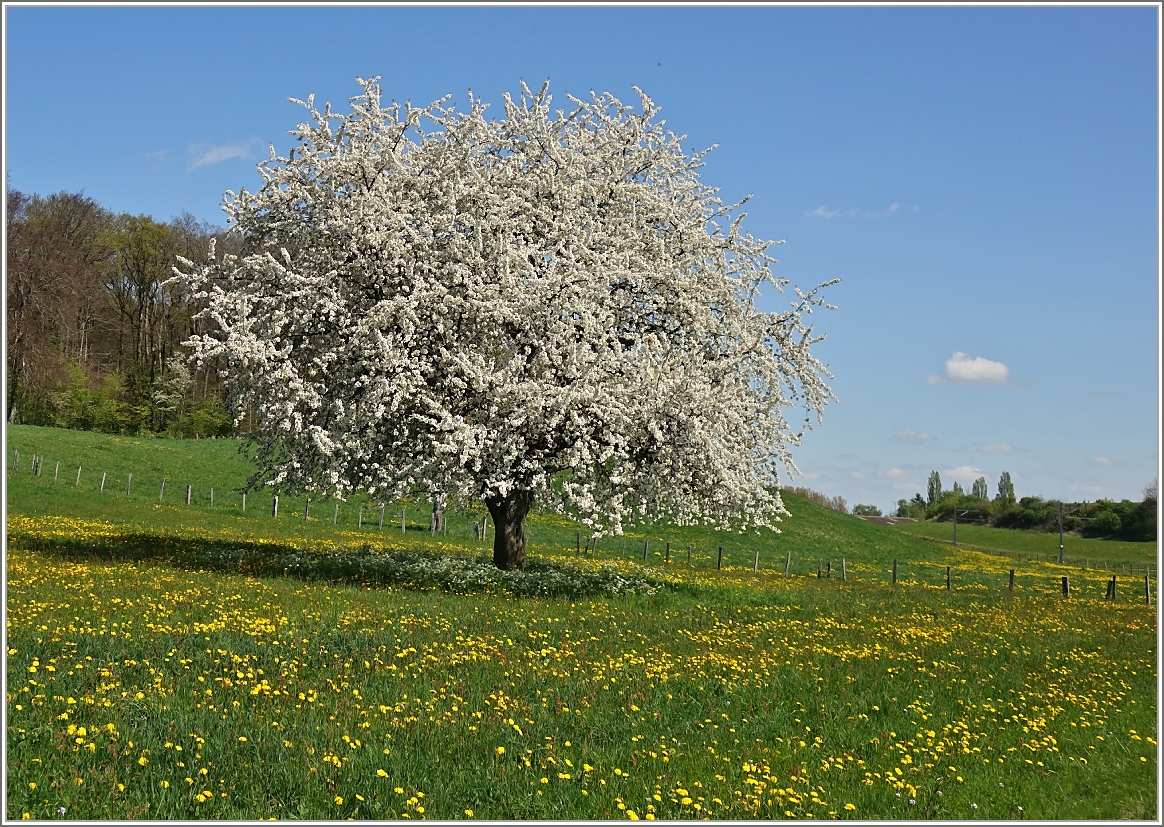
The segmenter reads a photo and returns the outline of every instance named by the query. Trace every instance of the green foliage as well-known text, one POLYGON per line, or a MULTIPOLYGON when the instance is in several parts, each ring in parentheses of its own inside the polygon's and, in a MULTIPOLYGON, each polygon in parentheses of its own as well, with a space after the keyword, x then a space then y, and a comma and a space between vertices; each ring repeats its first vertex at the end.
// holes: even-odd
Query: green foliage
POLYGON ((925 499, 918 494, 910 500, 902 499, 898 499, 895 515, 899 517, 917 519, 925 519, 926 515, 925 499))
POLYGON ((1052 525, 1057 525, 1058 502, 1047 502, 1036 496, 1028 496, 1022 498, 1018 503, 1001 509, 997 514, 993 524, 998 527, 1025 530, 1051 530, 1052 525))
POLYGON ((925 512, 926 518, 937 521, 953 521, 955 508, 959 511, 958 523, 979 524, 989 522, 992 515, 992 504, 988 501, 955 490, 942 492, 936 501, 925 512))
POLYGON ((74 362, 68 366, 68 383, 54 398, 54 424, 60 427, 82 430, 92 430, 110 434, 125 433, 130 420, 128 406, 119 399, 122 389, 122 378, 116 374, 107 376, 96 385, 80 365, 74 362))
POLYGON ((851 513, 856 516, 882 516, 881 509, 874 505, 864 504, 856 504, 851 513))
POLYGON ((931 506, 941 498, 942 492, 942 486, 939 472, 935 470, 930 473, 927 485, 927 496, 926 503, 927 507, 931 506))
POLYGON ((1122 521, 1114 509, 1106 508, 1097 512, 1095 517, 1083 527, 1083 536, 1096 537, 1102 537, 1119 535, 1122 525, 1122 521))
POLYGON ((1009 471, 1003 471, 1000 476, 997 488, 997 493, 995 499, 1003 510, 1015 504, 1015 492, 1013 483, 1009 471))

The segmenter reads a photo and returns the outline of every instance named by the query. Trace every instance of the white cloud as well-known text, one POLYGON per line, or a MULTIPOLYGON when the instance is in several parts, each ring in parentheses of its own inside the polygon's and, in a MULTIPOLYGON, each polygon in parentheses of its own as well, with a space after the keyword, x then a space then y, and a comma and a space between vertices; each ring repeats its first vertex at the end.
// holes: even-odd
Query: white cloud
POLYGON ((890 479, 896 479, 907 475, 908 472, 901 468, 897 467, 893 467, 884 472, 883 476, 890 479))
POLYGON ((806 211, 805 215, 826 218, 831 218, 839 214, 840 210, 829 210, 823 205, 822 205, 811 211, 806 211))
POLYGON ((1097 456, 1091 460, 1092 464, 1103 465, 1111 465, 1116 464, 1115 460, 1102 456, 1097 456))
POLYGON ((1008 443, 991 443, 978 446, 978 450, 990 453, 997 453, 1010 452, 1014 451, 1013 446, 1008 443))
POLYGON ((917 432, 912 430, 896 431, 894 437, 902 441, 916 443, 924 443, 935 439, 931 434, 923 432, 917 432))
POLYGON ((849 474, 849 478, 855 481, 863 481, 866 479, 866 475, 859 471, 850 471, 849 474))
POLYGON ((971 483, 978 478, 984 476, 980 469, 975 466, 964 465, 954 468, 942 470, 940 473, 944 479, 944 483, 947 480, 971 483))
POLYGON ((215 145, 209 144, 191 144, 188 150, 191 157, 187 165, 187 169, 192 170, 202 166, 211 165, 237 158, 248 158, 258 139, 252 138, 245 141, 236 143, 215 145))
POLYGON ((976 384, 1003 384, 1007 382, 1010 372, 1005 364, 981 357, 971 357, 967 354, 959 351, 946 361, 944 373, 931 375, 928 380, 930 384, 944 382, 976 384))
POLYGON ((897 211, 901 207, 901 203, 895 202, 888 207, 888 212, 893 213, 897 211))

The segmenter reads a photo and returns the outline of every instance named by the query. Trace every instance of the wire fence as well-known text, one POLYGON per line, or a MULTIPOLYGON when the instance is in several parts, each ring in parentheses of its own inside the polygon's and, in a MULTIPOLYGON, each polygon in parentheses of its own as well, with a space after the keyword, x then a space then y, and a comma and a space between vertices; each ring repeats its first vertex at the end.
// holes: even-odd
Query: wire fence
MULTIPOLYGON (((561 530, 553 536, 526 536, 527 547, 596 560, 619 560, 636 562, 665 570, 733 574, 781 574, 786 577, 813 577, 841 582, 879 580, 900 588, 997 589, 1044 592, 1057 591, 1064 596, 1081 595, 1098 596, 1101 585, 1105 601, 1137 594, 1149 605, 1153 601, 1152 583, 1157 574, 1156 565, 1066 557, 1063 564, 1083 570, 1073 575, 1049 574, 1045 571, 1016 573, 1016 568, 990 570, 894 559, 890 568, 838 555, 824 556, 775 552, 757 545, 752 548, 710 547, 647 536, 625 535, 598 540, 575 529, 573 546, 561 540, 561 530)), ((444 513, 438 521, 422 505, 359 499, 344 501, 252 493, 249 504, 246 492, 233 488, 181 482, 166 473, 112 475, 59 460, 48 461, 38 453, 22 459, 18 450, 13 451, 9 473, 25 473, 52 485, 91 488, 114 496, 214 511, 269 514, 270 518, 296 519, 316 525, 323 522, 342 530, 418 532, 433 533, 485 547, 492 541, 488 514, 460 508, 447 509, 458 515, 450 536, 450 522, 444 513)), ((1056 563, 1058 556, 988 548, 920 537, 944 548, 968 549, 1021 562, 1056 563)))

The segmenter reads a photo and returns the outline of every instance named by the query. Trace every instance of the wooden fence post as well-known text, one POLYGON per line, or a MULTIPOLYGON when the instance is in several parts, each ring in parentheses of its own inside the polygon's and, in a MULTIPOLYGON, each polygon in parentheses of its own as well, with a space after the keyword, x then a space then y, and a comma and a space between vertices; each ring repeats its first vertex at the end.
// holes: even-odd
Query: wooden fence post
POLYGON ((360 504, 358 512, 358 528, 362 528, 362 518, 363 504, 360 504))
POLYGON ((1061 581, 1061 585, 1062 595, 1065 597, 1069 597, 1070 590, 1069 583, 1069 579, 1067 575, 1063 575, 1061 581))
POLYGON ((823 561, 818 557, 818 579, 823 577, 823 561))
POLYGON ((723 548, 722 545, 718 547, 717 564, 717 571, 722 569, 723 548))
POLYGON ((243 492, 241 502, 241 511, 245 513, 246 505, 246 494, 247 493, 243 492))
POLYGON ((1145 597, 1146 605, 1151 605, 1150 577, 1147 573, 1144 580, 1145 586, 1145 597))
POLYGON ((127 481, 127 485, 126 496, 128 497, 131 491, 132 477, 132 473, 128 473, 127 481))
POLYGON ((305 503, 305 508, 304 519, 306 523, 309 517, 309 511, 311 502, 310 498, 306 498, 305 503))
POLYGON ((210 507, 213 508, 214 506, 214 489, 210 487, 210 507))
POLYGON ((402 534, 406 533, 406 508, 402 508, 401 527, 401 532, 402 534))
POLYGON ((54 482, 56 482, 58 478, 60 461, 58 460, 55 465, 54 472, 54 482))
POLYGON ((671 544, 668 540, 665 545, 665 555, 664 562, 669 564, 670 548, 671 544))
POLYGON ((1014 574, 1015 570, 1010 568, 1009 574, 1009 578, 1008 591, 1012 593, 1014 589, 1014 580, 1015 576, 1014 574))
POLYGON ((278 495, 273 495, 272 516, 274 517, 278 517, 278 495))
POLYGON ((846 563, 845 558, 842 558, 841 564, 842 582, 846 582, 847 578, 846 569, 846 563))
POLYGON ((334 506, 333 517, 333 526, 337 524, 338 518, 338 502, 336 502, 334 506))
POLYGON ((786 553, 786 561, 784 569, 784 575, 788 576, 790 569, 791 554, 790 551, 786 553))
MULTIPOLYGON (((386 504, 381 502, 380 509, 378 526, 378 530, 382 530, 383 526, 384 515, 386 506, 386 504)), ((402 517, 402 533, 404 530, 403 516, 402 517)))
POLYGON ((106 479, 106 472, 103 472, 99 491, 103 491, 106 479))
POLYGON ((892 585, 896 586, 897 578, 897 572, 898 562, 896 558, 893 560, 892 577, 892 585))
POLYGON ((951 567, 947 565, 946 570, 946 589, 949 590, 951 589, 951 567))
POLYGON ((79 464, 78 468, 75 482, 75 486, 79 486, 79 482, 81 475, 82 468, 79 464))
POLYGON ((687 547, 687 555, 686 553, 687 561, 687 567, 690 568, 691 564, 691 547, 689 544, 687 547))
POLYGON ((831 574, 832 568, 831 559, 827 564, 827 569, 826 574, 827 578, 831 579, 831 574))
POLYGON ((576 530, 576 554, 580 556, 581 554, 580 530, 576 530))
POLYGON ((643 558, 643 562, 646 563, 648 558, 648 548, 649 540, 648 538, 644 538, 643 558))
POLYGON ((191 502, 192 486, 188 484, 186 487, 185 505, 189 506, 191 502))
POLYGON ((759 557, 759 548, 758 545, 755 552, 754 563, 754 573, 758 573, 759 557))
POLYGON ((164 494, 165 482, 165 478, 163 477, 160 488, 159 498, 159 502, 162 502, 164 494))

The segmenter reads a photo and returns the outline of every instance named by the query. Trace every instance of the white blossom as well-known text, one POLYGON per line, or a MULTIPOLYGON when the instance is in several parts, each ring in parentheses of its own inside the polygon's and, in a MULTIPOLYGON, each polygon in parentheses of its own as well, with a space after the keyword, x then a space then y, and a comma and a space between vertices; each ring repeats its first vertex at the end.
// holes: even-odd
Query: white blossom
POLYGON ((784 511, 777 489, 780 468, 796 473, 791 452, 803 433, 785 420, 785 409, 798 403, 818 419, 833 396, 824 380, 832 375, 809 351, 819 339, 804 317, 824 304, 817 290, 800 292, 786 312, 763 312, 756 306, 762 290, 788 285, 772 273, 771 245, 742 231, 742 204, 726 204, 697 175, 706 152, 687 155, 641 90, 637 109, 603 93, 552 111, 548 87, 505 98, 503 116, 493 118, 470 92, 468 111, 459 111, 445 98, 424 108, 382 103, 376 77, 350 100, 351 114, 316 110, 308 97, 293 151, 260 163, 260 191, 225 194, 224 207, 246 253, 174 269, 205 302, 212 329, 189 342, 199 359, 225 363, 231 406, 254 417, 253 449, 264 483, 343 497, 358 489, 388 499, 414 488, 514 505, 518 526, 532 500, 579 517, 594 533, 619 533, 628 522, 663 518, 733 530, 773 528, 784 511))

